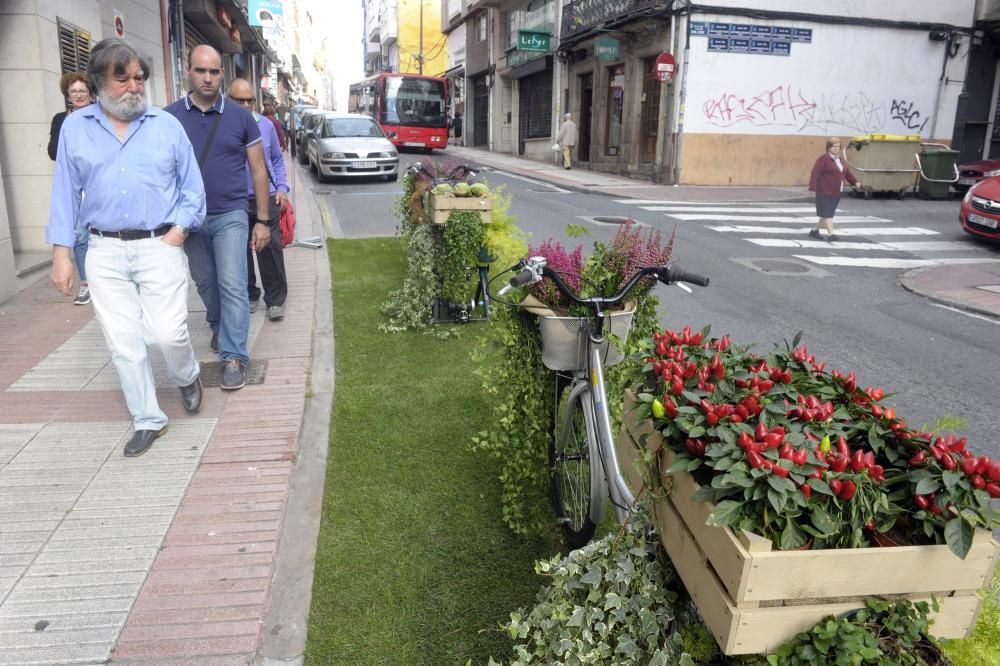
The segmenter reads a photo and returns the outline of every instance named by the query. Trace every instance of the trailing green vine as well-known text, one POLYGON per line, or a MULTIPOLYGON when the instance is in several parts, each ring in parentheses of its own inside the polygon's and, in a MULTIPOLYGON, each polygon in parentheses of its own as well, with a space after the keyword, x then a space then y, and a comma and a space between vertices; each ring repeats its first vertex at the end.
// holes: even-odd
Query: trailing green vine
POLYGON ((483 225, 477 211, 453 211, 449 216, 443 234, 443 244, 444 248, 441 266, 441 299, 455 303, 469 303, 473 298, 479 280, 473 280, 478 263, 477 254, 483 240, 483 225))
POLYGON ((441 244, 435 236, 435 230, 428 225, 420 225, 413 228, 409 235, 407 249, 407 269, 402 287, 390 294, 388 299, 383 305, 383 313, 388 317, 388 321, 379 325, 380 331, 396 331, 425 328, 431 323, 432 315, 431 306, 438 293, 439 281, 436 271, 441 255, 441 244))

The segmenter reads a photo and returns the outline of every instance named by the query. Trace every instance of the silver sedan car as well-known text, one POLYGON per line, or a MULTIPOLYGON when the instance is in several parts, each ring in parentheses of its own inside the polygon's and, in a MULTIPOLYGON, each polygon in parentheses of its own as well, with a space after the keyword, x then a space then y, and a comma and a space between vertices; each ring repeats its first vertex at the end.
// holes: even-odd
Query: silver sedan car
POLYGON ((398 177, 398 151, 386 137, 382 130, 372 118, 359 114, 343 114, 327 113, 323 123, 313 129, 313 135, 307 145, 308 161, 311 169, 316 171, 318 178, 322 181, 329 177, 349 177, 380 176, 388 181, 396 181, 398 177))

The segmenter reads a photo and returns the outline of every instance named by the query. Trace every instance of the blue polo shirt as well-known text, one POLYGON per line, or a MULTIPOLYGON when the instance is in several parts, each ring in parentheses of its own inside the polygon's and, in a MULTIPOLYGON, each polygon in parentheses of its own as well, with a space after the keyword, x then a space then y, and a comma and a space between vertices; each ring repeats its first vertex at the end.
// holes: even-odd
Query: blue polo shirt
POLYGON ((193 148, 196 159, 200 157, 218 113, 222 115, 211 145, 209 153, 201 168, 207 199, 207 215, 216 215, 238 210, 246 210, 248 206, 248 195, 246 183, 247 148, 261 141, 261 135, 255 120, 250 112, 236 104, 227 104, 224 95, 220 94, 213 105, 205 113, 193 104, 189 95, 176 101, 163 109, 178 119, 185 130, 193 148))

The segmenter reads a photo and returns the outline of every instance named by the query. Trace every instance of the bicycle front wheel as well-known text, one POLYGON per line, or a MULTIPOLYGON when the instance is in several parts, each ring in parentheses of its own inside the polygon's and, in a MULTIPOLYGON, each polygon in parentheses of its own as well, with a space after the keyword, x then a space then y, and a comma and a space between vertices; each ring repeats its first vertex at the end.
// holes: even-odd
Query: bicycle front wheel
POLYGON ((549 449, 550 477, 550 493, 555 512, 568 544, 572 548, 583 546, 592 538, 596 525, 591 519, 592 503, 597 502, 599 506, 605 504, 606 492, 600 461, 592 461, 588 441, 588 424, 593 422, 592 413, 587 413, 588 406, 592 410, 588 388, 559 376, 556 385, 556 399, 555 422, 549 449))

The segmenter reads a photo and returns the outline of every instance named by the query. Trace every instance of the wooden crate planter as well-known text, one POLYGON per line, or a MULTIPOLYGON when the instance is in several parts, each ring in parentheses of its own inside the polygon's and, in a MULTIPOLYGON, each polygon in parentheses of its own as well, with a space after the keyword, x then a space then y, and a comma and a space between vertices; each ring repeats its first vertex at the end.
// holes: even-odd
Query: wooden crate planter
MULTIPOLYGON (((773 548, 770 540, 745 532, 705 525, 713 505, 691 499, 698 485, 688 473, 670 474, 665 483, 674 485, 668 498, 655 502, 654 511, 662 542, 674 566, 724 653, 732 655, 770 652, 830 614, 836 616, 864 606, 864 596, 901 595, 914 600, 930 600, 932 593, 941 604, 931 631, 938 638, 959 638, 969 636, 975 624, 981 601, 976 591, 990 583, 1000 547, 988 531, 978 529, 966 560, 959 559, 944 545, 828 550, 782 551, 773 548)), ((623 428, 616 442, 623 472, 635 489, 641 478, 635 467, 640 446, 655 452, 664 442, 648 421, 639 424, 633 411, 636 396, 630 391, 626 396, 623 428)), ((669 466, 673 455, 664 447, 664 470, 669 466)))
POLYGON ((454 211, 477 211, 483 224, 492 223, 492 200, 491 196, 479 197, 468 197, 438 196, 429 192, 427 210, 431 221, 436 224, 446 225, 449 215, 454 211))

